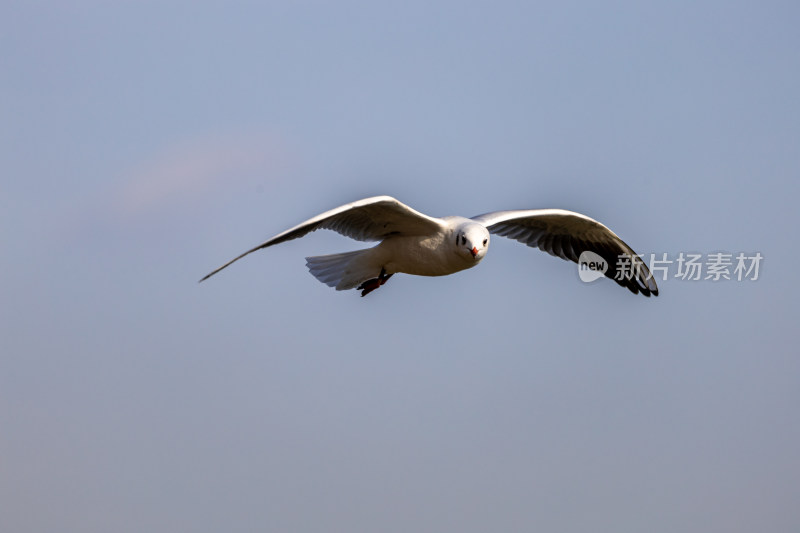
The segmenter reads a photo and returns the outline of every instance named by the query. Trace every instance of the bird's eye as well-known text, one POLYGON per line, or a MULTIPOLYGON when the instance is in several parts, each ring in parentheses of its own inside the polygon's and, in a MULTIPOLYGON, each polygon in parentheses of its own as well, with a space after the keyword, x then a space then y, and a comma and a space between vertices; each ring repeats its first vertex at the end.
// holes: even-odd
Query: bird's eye
POLYGON ((488 241, 488 239, 484 239, 483 241, 483 245, 486 246, 488 241))
POLYGON ((461 237, 461 241, 462 245, 466 244, 466 238, 463 234, 461 237))

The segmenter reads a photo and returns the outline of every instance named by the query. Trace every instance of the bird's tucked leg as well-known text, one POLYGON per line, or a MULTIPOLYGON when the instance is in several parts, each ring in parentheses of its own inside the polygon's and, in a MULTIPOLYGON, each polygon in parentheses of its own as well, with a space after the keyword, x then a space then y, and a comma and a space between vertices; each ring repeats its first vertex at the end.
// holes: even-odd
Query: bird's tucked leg
POLYGON ((362 290, 361 297, 365 296, 385 283, 394 274, 386 274, 385 268, 382 268, 380 274, 377 278, 372 278, 363 282, 362 284, 357 287, 358 290, 362 290))

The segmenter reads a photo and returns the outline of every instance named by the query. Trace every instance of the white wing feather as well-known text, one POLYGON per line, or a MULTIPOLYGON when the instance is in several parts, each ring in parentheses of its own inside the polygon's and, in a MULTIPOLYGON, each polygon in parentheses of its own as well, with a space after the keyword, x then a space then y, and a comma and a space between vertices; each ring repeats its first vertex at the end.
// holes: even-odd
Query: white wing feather
POLYGON ((277 244, 302 237, 318 229, 329 229, 359 241, 378 241, 390 235, 424 235, 433 234, 445 226, 444 221, 418 212, 389 196, 377 196, 356 201, 325 212, 279 234, 234 258, 202 278, 201 282, 240 259, 255 251, 277 244))
POLYGON ((471 218, 482 224, 493 234, 508 237, 551 254, 577 263, 581 253, 591 251, 603 257, 609 266, 605 275, 636 294, 640 292, 645 296, 658 295, 657 284, 644 263, 625 242, 606 226, 597 221, 579 213, 558 209, 542 209, 538 210, 516 210, 492 212, 471 218), (633 277, 618 276, 617 259, 624 254, 631 256, 633 277))

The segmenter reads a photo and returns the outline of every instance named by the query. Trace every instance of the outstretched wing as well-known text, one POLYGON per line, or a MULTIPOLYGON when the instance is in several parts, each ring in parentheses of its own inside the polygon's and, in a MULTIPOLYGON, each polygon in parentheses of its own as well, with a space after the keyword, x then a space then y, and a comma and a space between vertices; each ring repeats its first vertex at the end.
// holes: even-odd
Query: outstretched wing
POLYGON ((640 292, 645 296, 658 296, 657 284, 644 263, 627 244, 606 226, 580 213, 557 209, 541 209, 539 210, 518 210, 493 212, 471 218, 487 227, 490 233, 514 239, 531 247, 536 247, 551 254, 577 263, 581 254, 586 251, 594 252, 603 258, 608 266, 605 276, 636 294, 640 292), (630 267, 622 267, 618 260, 621 256, 630 258, 630 267))
POLYGON ((328 229, 360 241, 378 241, 390 235, 428 235, 439 231, 444 225, 443 221, 418 212, 389 196, 377 196, 356 201, 325 212, 279 234, 242 254, 221 266, 202 278, 201 282, 238 260, 255 251, 277 244, 302 237, 318 229, 328 229))

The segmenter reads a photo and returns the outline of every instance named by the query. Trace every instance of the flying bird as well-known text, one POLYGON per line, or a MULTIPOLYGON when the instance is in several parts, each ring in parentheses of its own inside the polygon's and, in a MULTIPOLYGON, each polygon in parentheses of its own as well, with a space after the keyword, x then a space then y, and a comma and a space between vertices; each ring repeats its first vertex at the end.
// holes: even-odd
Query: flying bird
POLYGON ((656 282, 643 262, 628 245, 606 226, 580 213, 558 209, 512 210, 492 212, 470 218, 455 216, 436 218, 425 215, 389 196, 377 196, 356 201, 325 212, 279 234, 234 258, 202 278, 202 282, 252 252, 304 236, 318 229, 328 229, 360 241, 381 241, 372 248, 337 254, 307 257, 306 264, 311 274, 320 281, 337 290, 356 289, 364 296, 384 285, 395 273, 428 276, 448 275, 476 266, 487 254, 491 234, 510 238, 558 257, 578 263, 583 252, 590 252, 603 259, 607 267, 604 275, 635 294, 658 296, 656 282), (627 256, 627 262, 618 260, 627 256))

